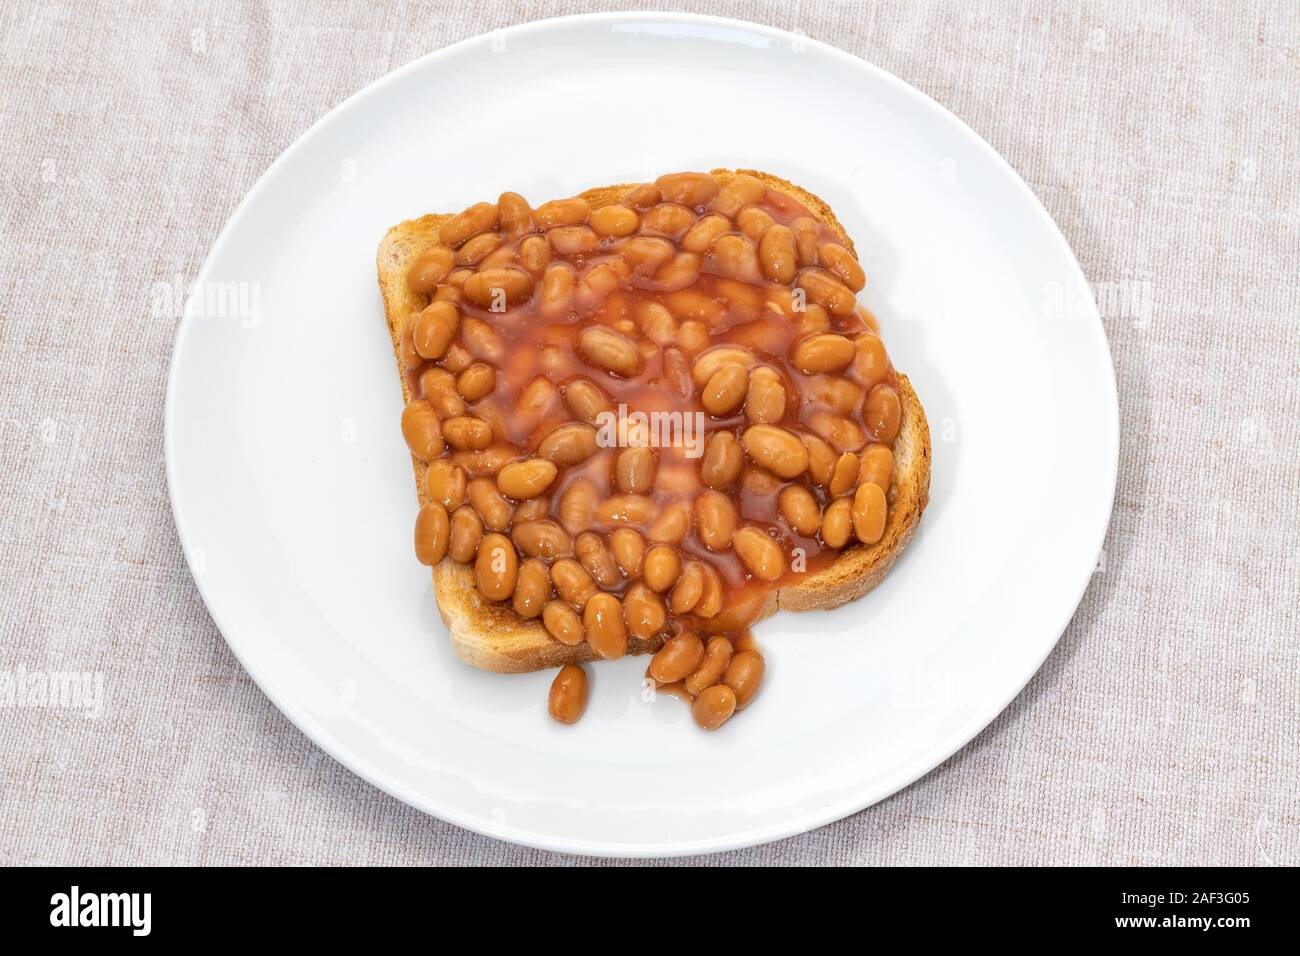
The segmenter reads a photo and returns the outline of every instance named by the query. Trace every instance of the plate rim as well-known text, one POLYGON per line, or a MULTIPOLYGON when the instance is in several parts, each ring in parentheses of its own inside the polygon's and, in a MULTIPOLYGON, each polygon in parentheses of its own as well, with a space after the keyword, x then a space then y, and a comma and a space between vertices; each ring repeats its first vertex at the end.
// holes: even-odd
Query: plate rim
MULTIPOLYGON (((253 668, 229 633, 194 564, 177 495, 175 434, 178 357, 194 320, 187 306, 176 328, 165 390, 163 424, 166 483, 173 520, 189 573, 208 613, 227 646, 264 695, 307 738, 358 777, 414 809, 473 832, 518 845, 560 853, 617 858, 659 858, 714 853, 750 847, 806 833, 869 808, 922 779, 977 737, 1019 696, 1060 642, 1095 574, 1086 576, 1049 644, 1001 703, 968 719, 932 752, 883 784, 781 822, 720 837, 666 843, 618 843, 552 836, 483 820, 423 795, 370 764, 324 729, 322 725, 287 694, 274 690, 266 675, 253 668)), ((563 30, 579 24, 614 22, 704 25, 757 34, 767 39, 800 44, 872 75, 954 124, 1006 173, 1065 250, 1075 277, 1088 294, 1076 303, 1074 319, 1092 327, 1107 354, 1104 394, 1109 406, 1107 508, 1094 549, 1100 554, 1113 517, 1119 462, 1119 417, 1117 384, 1109 341, 1090 283, 1064 233, 1019 172, 989 143, 958 116, 923 91, 876 64, 814 38, 754 22, 718 16, 668 11, 604 11, 540 19, 479 33, 424 54, 376 78, 329 109, 304 130, 263 171, 229 215, 192 280, 191 289, 201 287, 227 244, 236 224, 245 217, 280 167, 337 114, 405 76, 490 36, 518 36, 563 30)))

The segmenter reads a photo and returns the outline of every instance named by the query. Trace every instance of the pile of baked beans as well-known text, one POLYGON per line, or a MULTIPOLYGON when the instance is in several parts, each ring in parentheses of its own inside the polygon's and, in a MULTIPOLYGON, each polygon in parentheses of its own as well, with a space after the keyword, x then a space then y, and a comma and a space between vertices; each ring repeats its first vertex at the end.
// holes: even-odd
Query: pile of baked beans
MULTIPOLYGON (((697 723, 713 730, 754 699, 765 665, 747 630, 772 590, 824 567, 853 542, 876 543, 884 533, 901 407, 897 379, 871 316, 855 302, 866 276, 852 254, 798 202, 753 177, 686 172, 631 188, 617 202, 593 208, 580 196, 531 207, 521 195, 508 192, 448 219, 408 272, 409 286, 429 303, 401 327, 400 354, 412 396, 402 415, 402 430, 412 454, 426 466, 414 550, 427 566, 449 558, 473 566, 477 589, 488 600, 505 602, 566 646, 585 643, 599 659, 623 656, 632 637, 662 642, 647 671, 656 686, 689 699, 697 723), (654 422, 679 423, 669 442, 652 426, 654 422)), ((586 707, 586 674, 577 664, 562 668, 551 689, 550 713, 572 723, 586 707)))

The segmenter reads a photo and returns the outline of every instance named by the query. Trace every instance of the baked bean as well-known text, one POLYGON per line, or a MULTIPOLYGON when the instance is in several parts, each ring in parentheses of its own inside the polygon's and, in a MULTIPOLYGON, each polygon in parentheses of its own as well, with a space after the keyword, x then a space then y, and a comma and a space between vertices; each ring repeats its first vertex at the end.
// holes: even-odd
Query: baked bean
POLYGON ((816 411, 808 416, 807 424, 812 431, 840 452, 860 449, 865 441, 865 436, 861 427, 853 420, 841 415, 823 411, 816 411))
POLYGON ((514 524, 511 531, 517 545, 526 555, 548 561, 552 561, 573 556, 574 550, 573 540, 568 532, 559 524, 549 519, 538 519, 514 524))
POLYGON ((635 583, 629 587, 623 601, 623 609, 624 619, 628 630, 632 635, 645 640, 652 638, 662 630, 667 620, 667 613, 662 598, 642 583, 635 583))
POLYGON ((464 286, 464 294, 467 300, 476 305, 493 312, 503 312, 529 298, 532 294, 534 283, 532 275, 522 269, 511 267, 500 267, 478 271, 467 279, 464 286))
POLYGON ((824 307, 815 303, 806 303, 805 308, 798 315, 797 329, 800 336, 811 336, 829 331, 831 327, 830 315, 824 307))
POLYGON ((497 365, 501 364, 506 356, 505 345, 498 331, 486 321, 473 317, 466 317, 462 323, 462 341, 469 352, 474 356, 497 365))
POLYGON ((696 696, 709 687, 721 682, 734 653, 732 642, 726 636, 718 635, 709 639, 704 651, 703 658, 696 668, 684 680, 684 687, 691 695, 696 696))
POLYGON ((587 460, 598 451, 596 430, 590 425, 575 422, 560 426, 547 434, 538 447, 538 455, 560 465, 575 465, 587 460))
POLYGON ((643 579, 647 587, 658 593, 666 592, 676 581, 681 569, 681 560, 676 549, 665 545, 655 545, 645 553, 643 579))
POLYGON ((716 571, 711 565, 702 564, 704 575, 704 589, 699 601, 696 605, 693 612, 697 617, 708 619, 715 617, 721 609, 723 598, 723 591, 721 579, 716 571))
POLYGON ((853 532, 852 511, 852 499, 846 497, 834 500, 825 510, 822 517, 821 539, 829 547, 838 549, 845 546, 853 532))
POLYGON ((489 232, 480 234, 469 240, 456 252, 455 259, 456 264, 462 266, 475 266, 482 262, 487 256, 495 251, 501 246, 502 240, 499 234, 494 232, 489 232))
POLYGON ((520 265, 536 280, 541 280, 552 258, 551 246, 545 237, 537 235, 531 235, 524 238, 520 243, 517 254, 517 259, 520 265))
POLYGON ((477 203, 443 223, 439 229, 439 238, 442 243, 453 248, 458 247, 477 234, 493 229, 497 225, 498 211, 496 204, 484 203, 477 203))
POLYGON ((887 505, 885 493, 878 485, 869 482, 860 486, 853 499, 852 511, 854 530, 859 540, 866 544, 873 544, 879 541, 883 534, 887 517, 887 505))
POLYGON ((858 479, 860 483, 873 483, 880 487, 882 491, 887 492, 891 484, 894 461, 892 451, 888 446, 881 444, 869 444, 862 454, 861 465, 858 479))
POLYGON ((558 394, 554 385, 545 376, 539 376, 528 383, 521 392, 516 403, 516 411, 521 421, 531 424, 539 420, 550 411, 557 401, 558 394))
POLYGON ((694 224, 696 220, 695 214, 688 207, 674 203, 666 202, 655 206, 643 213, 640 219, 640 230, 643 235, 659 235, 675 240, 681 238, 694 224))
POLYGON ((456 509, 465 501, 467 490, 467 479, 465 471, 458 465, 447 459, 441 458, 430 462, 425 474, 425 485, 428 496, 450 511, 456 509))
POLYGON ((652 275, 665 263, 671 260, 676 252, 673 244, 665 239, 651 236, 637 236, 627 240, 621 250, 623 258, 636 274, 645 275, 652 275))
POLYGON ((761 236, 758 247, 758 257, 764 276, 771 281, 787 284, 793 280, 797 270, 797 253, 793 234, 788 227, 777 224, 769 227, 761 236))
POLYGON ((809 217, 801 216, 791 221, 789 225, 796 241, 796 246, 800 267, 814 266, 818 260, 818 252, 821 244, 817 223, 809 217))
POLYGON ((503 443, 495 443, 482 450, 460 450, 453 452, 452 459, 471 477, 480 477, 495 476, 505 465, 521 456, 524 452, 515 446, 503 443))
POLYGON ((697 635, 689 631, 685 631, 665 641, 660 649, 652 658, 649 667, 649 675, 660 684, 672 683, 683 679, 696 670, 704 658, 705 652, 704 644, 697 635))
POLYGON ((451 270, 454 263, 454 252, 446 246, 436 245, 427 250, 418 257, 412 265, 407 274, 408 285, 413 291, 422 295, 430 295, 451 270))
POLYGON ((833 274, 816 267, 808 267, 800 271, 795 284, 804 290, 809 301, 822 306, 835 315, 846 315, 852 312, 856 304, 854 294, 833 274))
POLYGON ((708 412, 716 417, 725 417, 736 411, 744 402, 749 382, 749 373, 745 367, 736 363, 728 363, 719 368, 709 379, 701 393, 701 403, 708 412))
POLYGON ((403 368, 407 370, 416 370, 423 364, 423 357, 419 355, 414 346, 414 328, 419 318, 419 313, 409 313, 402 322, 399 340, 399 360, 403 368))
POLYGON ((631 339, 602 326, 591 326, 584 330, 579 337, 579 348, 584 356, 593 366, 622 377, 630 377, 637 374, 643 366, 643 361, 635 342, 631 339))
POLYGON ((766 366, 761 366, 752 370, 749 376, 748 389, 745 399, 745 418, 752 423, 778 423, 785 417, 787 396, 779 374, 774 370, 766 366))
POLYGON ((555 200, 543 204, 534 211, 533 217, 537 224, 547 229, 555 227, 578 225, 585 223, 590 215, 588 203, 579 196, 565 199, 555 200))
POLYGON ((665 508, 653 521, 647 530, 647 538, 652 542, 666 544, 677 544, 689 533, 691 524, 691 511, 685 503, 678 503, 665 508))
POLYGON ((464 346, 457 342, 452 342, 441 361, 444 368, 452 374, 458 374, 472 363, 473 357, 464 346))
POLYGON ((783 480, 760 466, 747 466, 742 476, 741 483, 742 494, 754 500, 775 498, 783 485, 783 480))
POLYGON ((415 323, 413 333, 414 350, 425 359, 437 359, 442 357, 455 336, 460 323, 460 313, 454 304, 443 301, 434 301, 419 314, 415 323))
POLYGON ((655 463, 653 451, 647 447, 635 447, 625 449, 619 453, 616 462, 616 484, 621 491, 632 494, 644 494, 649 492, 653 484, 655 463))
POLYGON ((454 560, 462 564, 468 564, 475 556, 483 535, 483 528, 481 520, 471 506, 461 506, 451 514, 448 552, 454 560))
POLYGON ((815 497, 805 488, 799 485, 789 485, 780 492, 778 499, 778 510, 789 526, 799 535, 810 538, 816 536, 821 524, 821 510, 815 497))
POLYGON ((855 352, 853 342, 845 336, 832 333, 824 333, 805 338, 795 346, 792 356, 793 363, 803 374, 808 375, 839 372, 846 368, 853 360, 855 352))
POLYGON ((734 234, 727 234, 718 239, 712 247, 712 258, 717 271, 722 275, 748 282, 759 282, 762 277, 757 248, 753 240, 745 236, 734 234))
POLYGON ((695 501, 695 517, 696 535, 706 548, 713 551, 724 551, 731 547, 732 539, 736 529, 737 517, 735 506, 729 497, 717 491, 707 491, 700 494, 695 501))
POLYGON ((798 436, 777 426, 760 424, 747 428, 742 436, 741 443, 749 457, 759 465, 776 475, 787 479, 796 477, 805 471, 809 464, 808 451, 798 436))
POLYGON ((677 319, 687 322, 694 322, 703 326, 707 337, 707 329, 726 316, 726 306, 713 296, 692 288, 685 288, 671 292, 665 300, 670 311, 677 319))
POLYGON ((593 424, 601 413, 611 410, 611 404, 603 391, 596 384, 585 378, 576 378, 561 386, 562 397, 572 412, 580 419, 593 424))
POLYGON ((743 207, 736 215, 735 220, 738 229, 754 242, 758 241, 761 237, 774 223, 773 217, 759 206, 755 205, 743 207))
POLYGON ((589 597, 583 611, 583 623, 588 644, 599 657, 606 659, 615 659, 623 657, 627 651, 628 637, 621 602, 614 595, 599 591, 589 597))
POLYGON ((585 479, 579 479, 568 486, 561 495, 558 505, 558 514, 561 525, 572 535, 591 528, 597 505, 597 492, 595 486, 585 479))
POLYGON ((685 353, 696 353, 707 347, 710 341, 707 327, 703 323, 693 320, 682 321, 678 328, 677 339, 677 344, 685 353))
POLYGON ((737 710, 744 709, 753 699, 760 689, 765 669, 765 662, 762 655, 753 650, 739 650, 731 659, 724 673, 723 684, 731 689, 735 696, 737 710))
POLYGON ((846 378, 822 375, 812 377, 808 382, 806 394, 811 400, 822 404, 837 414, 846 416, 854 414, 861 404, 865 392, 860 386, 846 378))
POLYGON ((837 461, 828 488, 829 493, 834 497, 839 497, 847 494, 852 491, 857 482, 860 466, 857 456, 851 452, 844 452, 837 461))
POLYGON ((652 499, 644 495, 618 494, 607 498, 595 507, 595 516, 598 521, 604 524, 622 523, 643 524, 651 519, 656 509, 652 499))
POLYGON ((867 430, 874 440, 887 445, 892 444, 897 436, 901 423, 901 403, 897 392, 887 384, 878 384, 870 389, 864 402, 863 415, 867 430))
POLYGON ((490 600, 505 600, 511 596, 515 588, 518 575, 518 559, 512 541, 503 534, 491 533, 484 536, 478 550, 475 565, 476 584, 480 593, 490 600))
POLYGON ((573 267, 563 262, 552 262, 546 269, 543 276, 539 304, 539 311, 544 320, 553 322, 565 319, 570 312, 576 279, 576 273, 573 267))
POLYGON ((547 631, 560 642, 569 646, 576 646, 584 640, 582 620, 576 611, 568 604, 560 600, 552 600, 545 605, 542 612, 543 624, 547 631))
POLYGON ((423 506, 418 514, 414 532, 414 545, 417 558, 423 565, 436 565, 446 555, 449 541, 450 526, 447 511, 441 503, 432 502, 423 506))
POLYGON ((595 582, 583 566, 574 559, 566 557, 556 560, 551 567, 551 577, 555 588, 560 597, 581 611, 587 603, 599 590, 595 582))
POLYGON ((482 519, 485 527, 492 531, 503 531, 511 525, 512 507, 499 491, 495 482, 490 478, 476 478, 469 481, 467 490, 469 502, 482 519))
POLYGON ((544 605, 550 601, 552 592, 548 567, 542 560, 530 558, 520 564, 517 581, 512 601, 513 610, 522 618, 531 619, 541 615, 544 605))
POLYGON ((652 302, 642 304, 638 311, 638 318, 641 330, 649 340, 662 348, 667 348, 676 342, 678 330, 677 322, 670 311, 660 303, 652 302))
POLYGON ((543 497, 539 497, 518 502, 515 507, 514 513, 512 517, 512 524, 518 524, 524 522, 547 519, 550 511, 550 499, 543 497))
POLYGON ((855 355, 849 374, 864 387, 869 388, 880 382, 888 371, 889 362, 882 340, 876 335, 868 332, 859 335, 855 343, 855 355))
POLYGON ((742 528, 735 532, 733 539, 733 546, 737 555, 748 570, 756 577, 768 582, 778 580, 785 571, 785 556, 779 544, 759 527, 750 525, 742 528))
POLYGON ((638 209, 646 209, 659 203, 662 197, 659 188, 654 184, 648 183, 634 186, 625 193, 622 199, 623 203, 638 209))
POLYGON ((728 431, 715 431, 707 441, 701 462, 700 475, 702 481, 707 487, 717 490, 721 490, 731 487, 740 476, 744 461, 742 448, 735 435, 728 431))
POLYGON ((410 451, 417 458, 423 461, 428 461, 441 455, 445 449, 443 430, 434 409, 428 402, 421 399, 414 399, 405 406, 401 420, 402 433, 410 451))
POLYGON ((484 421, 475 417, 462 415, 447 419, 442 425, 443 435, 447 443, 458 450, 483 450, 491 444, 493 436, 491 427, 484 421))
POLYGON ((674 614, 682 615, 691 612, 699 602, 703 595, 705 584, 705 574, 703 565, 697 561, 688 561, 682 568, 676 583, 672 588, 670 599, 670 605, 674 614))
POLYGON ((619 238, 628 236, 636 232, 639 225, 639 218, 636 212, 627 206, 619 204, 612 204, 600 208, 591 213, 590 226, 599 236, 619 238))
POLYGON ((818 261, 820 265, 836 275, 853 292, 861 291, 865 285, 865 275, 859 263, 847 249, 837 243, 825 243, 820 245, 818 252, 818 261))
POLYGON ((456 379, 456 388, 461 397, 468 402, 477 402, 492 392, 495 387, 495 370, 491 365, 477 361, 461 372, 456 379))
POLYGON ((497 475, 497 484, 504 495, 517 501, 535 498, 544 493, 556 478, 558 470, 553 462, 544 458, 536 458, 528 460, 506 464, 497 475))
POLYGON ((499 196, 497 204, 498 210, 498 220, 501 231, 511 236, 518 236, 528 232, 533 228, 532 211, 526 199, 520 194, 513 192, 504 192, 499 196))
POLYGON ((734 692, 724 684, 718 684, 701 691, 696 697, 692 706, 692 715, 698 726, 705 730, 715 730, 727 721, 734 714, 736 707, 736 698, 734 692))
POLYGON ((834 466, 838 458, 836 451, 822 439, 814 435, 805 433, 800 436, 808 453, 809 459, 808 474, 813 483, 822 487, 827 487, 833 475, 834 466))
POLYGON ((561 255, 586 255, 596 250, 600 245, 600 238, 595 231, 585 226, 564 226, 550 230, 547 234, 547 238, 555 252, 561 255))
POLYGON ((715 214, 710 214, 699 219, 686 233, 682 238, 679 244, 683 250, 699 254, 706 253, 718 239, 731 230, 731 222, 723 216, 715 214))
POLYGON ((466 267, 456 267, 448 275, 445 282, 459 291, 463 291, 463 287, 466 280, 474 273, 473 269, 466 267))
POLYGON ((727 217, 733 217, 745 206, 759 203, 766 197, 766 187, 761 181, 747 174, 742 174, 734 177, 721 187, 712 204, 715 211, 727 217))
POLYGON ((672 291, 681 290, 695 283, 699 277, 702 262, 701 257, 693 253, 681 252, 656 270, 653 276, 655 286, 662 291, 672 291))
POLYGON ((465 413, 465 404, 457 392, 456 376, 444 368, 432 366, 422 372, 420 378, 420 392, 433 408, 440 418, 456 417, 465 413))
POLYGON ((664 201, 678 203, 691 208, 708 204, 718 192, 719 184, 711 174, 696 172, 682 172, 662 175, 656 180, 656 184, 664 201))
POLYGON ((586 708, 588 695, 588 685, 586 673, 579 665, 567 664, 560 669, 551 685, 548 695, 548 711, 551 717, 562 723, 573 724, 580 719, 586 708))
POLYGON ((578 560, 598 584, 607 588, 617 585, 621 579, 618 568, 602 537, 594 532, 584 532, 578 536, 575 542, 575 552, 578 560))
POLYGON ((618 528, 611 533, 610 546, 614 559, 622 573, 629 578, 640 577, 645 550, 645 542, 638 531, 628 528, 618 528))
POLYGON ((747 369, 755 364, 754 356, 745 348, 724 345, 707 350, 698 356, 692 368, 692 378, 697 388, 703 388, 709 380, 723 365, 731 363, 737 364, 747 369))

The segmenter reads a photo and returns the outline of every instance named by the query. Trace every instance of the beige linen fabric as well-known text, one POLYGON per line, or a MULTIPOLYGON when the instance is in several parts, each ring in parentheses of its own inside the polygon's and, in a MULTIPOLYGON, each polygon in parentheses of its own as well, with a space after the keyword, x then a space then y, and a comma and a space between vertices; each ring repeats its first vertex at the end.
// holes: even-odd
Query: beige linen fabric
MULTIPOLYGON (((1123 431, 1119 483, 1104 565, 1056 650, 1022 695, 975 741, 929 776, 878 806, 799 838, 703 859, 706 864, 921 863, 1295 864, 1300 861, 1297 605, 1300 597, 1300 6, 1288 0, 1266 3, 800 3, 729 0, 693 8, 800 31, 888 69, 950 107, 1006 157, 1048 207, 1098 288, 1118 377, 1123 431)), ((574 863, 575 859, 504 845, 422 815, 364 783, 317 750, 266 700, 228 651, 190 580, 172 523, 162 465, 162 402, 177 316, 158 313, 151 289, 193 277, 220 227, 259 174, 312 122, 368 81, 445 44, 512 23, 596 9, 589 3, 378 2, 370 5, 6 2, 0 16, 0 669, 102 674, 102 716, 28 706, 0 708, 0 863, 574 863)))

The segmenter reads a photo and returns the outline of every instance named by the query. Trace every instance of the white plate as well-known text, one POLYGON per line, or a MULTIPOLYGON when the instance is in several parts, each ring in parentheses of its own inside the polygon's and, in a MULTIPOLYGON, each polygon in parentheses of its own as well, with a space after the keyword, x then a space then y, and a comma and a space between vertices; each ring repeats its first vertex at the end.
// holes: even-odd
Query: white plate
POLYGON ((565 851, 625 855, 701 852, 754 844, 810 829, 858 810, 913 782, 972 738, 1017 694, 1053 647, 1093 574, 1111 508, 1117 464, 1117 401, 1106 339, 1082 273, 1061 235, 1027 187, 994 151, 951 114, 895 77, 820 43, 753 24, 684 15, 612 14, 539 22, 462 42, 402 68, 333 109, 275 162, 232 216, 206 262, 176 341, 166 409, 166 459, 175 519, 203 598, 235 654, 275 704, 328 753, 390 794, 453 823, 508 840, 565 851), (862 300, 880 316, 893 361, 910 376, 929 414, 934 440, 932 499, 918 535, 884 584, 863 600, 830 613, 780 614, 756 629, 770 662, 762 701, 715 735, 697 731, 680 701, 639 699, 643 659, 595 667, 589 713, 572 729, 545 716, 549 672, 507 677, 475 671, 454 658, 434 606, 428 574, 410 554, 415 490, 399 426, 400 393, 375 281, 374 252, 389 225, 428 211, 449 211, 514 188, 536 203, 598 185, 718 166, 764 168, 801 184, 830 202, 856 242, 870 281, 862 300))

